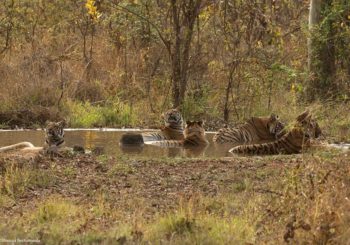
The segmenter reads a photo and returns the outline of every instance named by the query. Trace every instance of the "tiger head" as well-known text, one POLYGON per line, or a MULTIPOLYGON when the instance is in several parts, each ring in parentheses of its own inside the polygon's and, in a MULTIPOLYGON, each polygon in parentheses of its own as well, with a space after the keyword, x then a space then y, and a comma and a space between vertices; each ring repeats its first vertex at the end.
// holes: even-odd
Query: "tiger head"
POLYGON ((274 138, 279 138, 285 134, 285 124, 280 121, 279 116, 272 113, 269 118, 267 122, 267 127, 270 133, 276 137, 274 138))
POLYGON ((63 121, 57 122, 48 122, 45 129, 46 135, 46 143, 50 146, 54 145, 58 146, 64 143, 64 128, 66 125, 66 123, 63 119, 63 121))
POLYGON ((175 109, 171 109, 162 114, 162 116, 164 120, 166 126, 175 126, 182 127, 183 125, 183 120, 182 116, 180 112, 176 107, 175 109))
POLYGON ((186 138, 193 135, 197 135, 197 136, 205 138, 205 132, 204 125, 203 121, 187 121, 186 124, 186 126, 184 130, 184 137, 186 138))
POLYGON ((302 128, 304 135, 305 138, 310 139, 316 139, 322 136, 322 132, 317 122, 312 116, 309 111, 310 110, 306 110, 297 117, 297 127, 298 125, 301 129, 302 128))

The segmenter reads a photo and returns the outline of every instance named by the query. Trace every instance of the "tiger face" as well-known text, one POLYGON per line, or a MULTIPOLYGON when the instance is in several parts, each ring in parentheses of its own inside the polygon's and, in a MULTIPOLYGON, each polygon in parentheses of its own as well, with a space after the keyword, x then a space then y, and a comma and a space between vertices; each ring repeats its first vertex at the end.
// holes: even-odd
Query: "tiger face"
POLYGON ((205 137, 205 130, 203 126, 203 121, 188 121, 187 120, 186 125, 184 132, 184 135, 185 139, 190 136, 192 135, 196 135, 200 136, 205 137))
POLYGON ((301 127, 302 128, 304 133, 304 137, 308 139, 315 139, 319 138, 322 134, 322 132, 317 122, 312 116, 308 110, 304 112, 297 117, 297 126, 301 127))
POLYGON ((189 147, 196 146, 196 147, 201 146, 207 146, 208 142, 205 136, 205 132, 204 125, 203 121, 187 121, 186 123, 186 127, 184 131, 184 139, 183 144, 185 147, 189 147))
POLYGON ((188 121, 187 120, 185 129, 183 133, 184 139, 178 140, 168 140, 152 141, 148 142, 149 145, 153 145, 163 147, 180 147, 189 148, 193 147, 198 148, 205 147, 208 145, 208 141, 206 139, 205 134, 205 130, 203 126, 203 122, 201 121, 188 121))
POLYGON ((65 121, 62 121, 58 122, 48 122, 46 128, 45 127, 46 137, 46 143, 48 146, 52 146, 53 145, 57 146, 61 145, 64 141, 64 127, 66 126, 66 122, 65 121))
POLYGON ((166 126, 173 125, 177 125, 182 127, 183 123, 183 119, 181 114, 179 110, 176 107, 175 109, 171 109, 164 113, 162 115, 163 118, 166 126))
POLYGON ((272 114, 271 114, 267 124, 268 129, 271 134, 275 136, 276 139, 280 137, 285 133, 284 128, 285 130, 285 125, 281 122, 278 115, 272 114))
POLYGON ((279 139, 273 142, 258 144, 236 146, 228 151, 235 154, 237 153, 244 154, 293 154, 302 152, 306 148, 310 146, 312 142, 311 140, 317 138, 322 135, 321 130, 316 120, 312 118, 308 111, 306 111, 298 116, 296 122, 292 128, 285 135, 279 139))
POLYGON ((178 109, 171 109, 162 114, 162 117, 166 125, 162 127, 160 132, 147 132, 140 134, 124 134, 121 139, 120 142, 121 145, 126 145, 141 146, 147 142, 167 140, 184 140, 183 131, 183 119, 181 114, 178 109))

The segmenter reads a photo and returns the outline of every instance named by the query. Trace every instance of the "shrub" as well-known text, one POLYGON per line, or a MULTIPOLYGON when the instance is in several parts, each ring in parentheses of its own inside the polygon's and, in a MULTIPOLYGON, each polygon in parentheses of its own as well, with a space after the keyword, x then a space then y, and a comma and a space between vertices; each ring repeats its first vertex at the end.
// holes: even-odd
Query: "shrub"
POLYGON ((81 127, 88 128, 86 127, 109 126, 126 126, 135 125, 136 121, 136 116, 132 112, 132 108, 122 102, 117 98, 112 99, 108 100, 102 105, 95 105, 89 102, 68 101, 66 105, 68 112, 67 112, 71 128, 72 127, 81 127))

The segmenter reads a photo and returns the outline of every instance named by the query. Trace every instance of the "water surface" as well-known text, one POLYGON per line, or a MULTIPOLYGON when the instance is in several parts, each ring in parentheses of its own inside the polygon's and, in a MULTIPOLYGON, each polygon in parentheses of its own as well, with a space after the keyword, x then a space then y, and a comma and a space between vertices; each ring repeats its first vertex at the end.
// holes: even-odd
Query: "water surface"
MULTIPOLYGON (((119 142, 122 135, 128 132, 142 132, 145 130, 125 129, 65 129, 65 136, 66 146, 71 146, 78 145, 82 146, 86 149, 92 149, 96 147, 102 147, 105 153, 109 155, 123 154, 144 156, 149 157, 221 157, 230 156, 229 149, 234 146, 231 144, 217 145, 212 142, 213 133, 207 133, 207 138, 210 143, 209 146, 204 149, 193 149, 171 148, 162 148, 157 146, 145 145, 142 147, 120 147, 119 142)), ((36 146, 43 146, 45 140, 44 131, 40 130, 4 130, 0 132, 0 147, 7 145, 14 144, 23 141, 30 141, 36 146)))

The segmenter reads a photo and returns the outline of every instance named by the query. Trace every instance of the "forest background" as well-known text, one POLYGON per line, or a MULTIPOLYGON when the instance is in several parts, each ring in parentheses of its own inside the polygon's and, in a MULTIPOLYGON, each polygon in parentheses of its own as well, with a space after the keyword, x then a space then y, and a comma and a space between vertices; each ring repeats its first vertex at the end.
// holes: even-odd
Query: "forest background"
MULTIPOLYGON (((159 114, 178 105, 186 119, 206 119, 206 129, 214 130, 226 124, 233 125, 253 116, 265 116, 276 112, 283 121, 291 122, 301 112, 307 108, 311 110, 329 142, 350 142, 350 0, 69 0, 1 0, 0 12, 0 128, 43 127, 47 120, 67 119, 70 127, 160 127, 163 123, 159 114)), ((302 154, 285 156, 209 158, 169 158, 118 155, 110 156, 80 155, 63 158, 42 157, 25 160, 20 155, 0 155, 0 240, 38 239, 45 244, 139 244, 350 244, 350 156, 348 152, 324 147, 316 148, 302 154)))
POLYGON ((336 132, 350 127, 348 109, 350 90, 350 3, 344 0, 322 1, 310 1, 315 5, 312 13, 309 0, 253 0, 249 1, 227 0, 218 1, 212 0, 165 1, 161 0, 104 0, 94 1, 4 0, 0 7, 0 119, 2 128, 18 126, 33 127, 42 125, 47 121, 65 117, 72 127, 94 127, 98 126, 131 127, 135 126, 154 127, 162 124, 160 114, 172 107, 179 106, 186 119, 206 119, 208 128, 214 129, 223 125, 241 122, 251 116, 261 116, 276 113, 285 120, 289 120, 306 107, 312 107, 324 128, 331 123, 336 126, 336 132))

